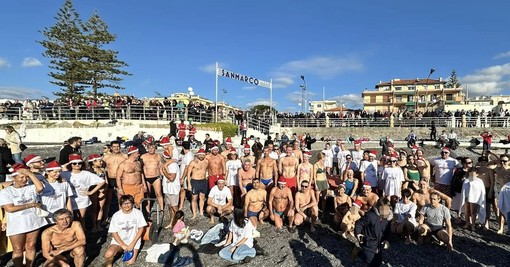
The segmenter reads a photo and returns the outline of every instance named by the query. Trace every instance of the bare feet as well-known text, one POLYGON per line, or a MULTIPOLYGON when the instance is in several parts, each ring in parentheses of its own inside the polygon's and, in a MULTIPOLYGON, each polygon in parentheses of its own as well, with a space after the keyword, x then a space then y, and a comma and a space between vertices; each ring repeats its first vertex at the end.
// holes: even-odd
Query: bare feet
POLYGON ((191 219, 193 220, 196 219, 196 214, 194 214, 191 219))
POLYGON ((214 224, 215 222, 212 216, 211 215, 210 224, 214 224))
POLYGON ((496 232, 499 234, 503 234, 504 230, 505 229, 501 228, 496 232))
POLYGON ((165 225, 164 229, 168 229, 172 228, 172 225, 170 224, 166 226, 165 225))

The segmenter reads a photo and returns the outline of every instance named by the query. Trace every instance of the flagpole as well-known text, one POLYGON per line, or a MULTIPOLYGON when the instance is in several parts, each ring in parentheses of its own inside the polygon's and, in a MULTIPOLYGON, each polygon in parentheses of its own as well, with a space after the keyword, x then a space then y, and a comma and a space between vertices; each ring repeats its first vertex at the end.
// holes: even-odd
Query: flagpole
POLYGON ((215 80, 216 78, 215 87, 216 85, 215 92, 215 122, 218 122, 218 66, 218 62, 216 62, 216 69, 215 80))
POLYGON ((271 124, 272 125, 274 125, 274 120, 273 109, 272 92, 272 79, 270 79, 270 107, 271 124))

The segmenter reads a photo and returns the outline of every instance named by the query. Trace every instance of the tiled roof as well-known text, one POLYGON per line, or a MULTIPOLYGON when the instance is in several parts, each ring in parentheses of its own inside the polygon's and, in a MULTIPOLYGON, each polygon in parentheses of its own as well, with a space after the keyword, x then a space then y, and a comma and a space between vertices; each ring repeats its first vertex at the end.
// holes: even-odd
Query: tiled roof
MULTIPOLYGON (((405 85, 412 85, 416 83, 418 85, 423 85, 427 84, 432 85, 430 84, 445 83, 447 82, 443 80, 442 81, 435 79, 431 79, 421 78, 419 79, 407 79, 393 80, 393 84, 394 86, 405 85)), ((377 88, 383 86, 388 86, 392 84, 391 80, 388 82, 384 82, 380 83, 375 86, 377 88)))

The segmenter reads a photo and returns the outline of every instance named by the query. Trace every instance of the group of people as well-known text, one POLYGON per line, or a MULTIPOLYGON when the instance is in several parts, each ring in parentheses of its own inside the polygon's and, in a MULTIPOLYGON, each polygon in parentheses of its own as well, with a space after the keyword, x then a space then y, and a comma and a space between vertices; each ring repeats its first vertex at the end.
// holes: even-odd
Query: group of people
POLYGON ((4 189, 0 190, 0 205, 7 215, 3 219, 8 239, 12 245, 12 259, 15 266, 31 265, 36 254, 36 242, 41 239, 42 254, 47 261, 47 266, 66 266, 69 256, 73 257, 75 266, 83 266, 86 257, 84 228, 101 233, 107 225, 112 240, 104 255, 107 266, 112 266, 116 255, 122 252, 130 254, 127 264, 135 264, 152 203, 142 206, 142 199, 151 193, 168 216, 164 217, 165 228, 173 230, 175 245, 188 239, 189 233, 184 221, 208 219, 212 225, 219 218, 233 216, 225 242, 219 256, 230 262, 248 262, 255 256, 254 239, 264 234, 258 226, 270 220, 279 231, 295 232, 297 227, 306 224, 313 234, 318 218, 332 217, 342 236, 356 238, 361 244, 363 258, 368 262, 380 262, 386 230, 402 235, 406 243, 427 241, 429 236, 434 235, 449 249, 453 249, 453 225, 462 223, 461 213, 465 214, 465 229, 475 230, 478 226, 488 228, 492 207, 498 219, 500 234, 504 229, 504 218, 509 211, 498 209, 497 194, 510 179, 510 159, 508 155, 496 155, 489 150, 476 163, 470 158, 451 158, 449 148, 442 148, 440 156, 429 161, 422 150, 414 145, 410 150, 391 147, 379 156, 376 150, 365 150, 361 141, 355 141, 352 149, 346 147, 346 141, 338 140, 333 144, 328 143, 315 156, 297 140, 279 138, 280 143, 276 144, 269 138, 262 144, 259 139, 242 141, 242 146, 236 149, 230 137, 223 143, 206 140, 203 146, 193 151, 190 142, 184 140, 179 147, 175 137, 170 135, 159 139, 159 145, 164 149, 158 154, 156 142, 143 142, 144 149, 131 145, 124 154, 120 142, 114 141, 105 145, 102 152, 84 157, 81 152, 81 137, 72 137, 60 151, 58 161, 45 162, 41 157, 32 154, 25 157, 21 163, 12 162, 11 181, 1 184, 4 189), (192 216, 184 220, 184 209, 189 200, 192 216), (114 203, 118 201, 119 211, 112 214, 109 210, 114 203), (333 198, 334 208, 328 211, 327 197, 333 198), (387 222, 373 229, 375 220, 387 222))

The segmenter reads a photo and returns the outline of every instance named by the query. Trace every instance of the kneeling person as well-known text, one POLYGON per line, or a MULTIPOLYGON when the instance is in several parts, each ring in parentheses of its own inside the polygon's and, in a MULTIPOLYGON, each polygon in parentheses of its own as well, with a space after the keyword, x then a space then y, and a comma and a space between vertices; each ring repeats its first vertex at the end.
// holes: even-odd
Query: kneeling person
POLYGON ((43 231, 41 239, 42 241, 42 254, 47 260, 44 266, 69 266, 65 254, 68 253, 74 258, 74 264, 76 267, 80 267, 84 266, 84 262, 86 257, 85 248, 86 241, 85 234, 79 221, 73 221, 73 213, 66 209, 59 209, 53 213, 53 218, 56 222, 56 224, 43 231))
POLYGON ((253 189, 248 192, 245 197, 244 209, 245 215, 252 223, 255 229, 254 233, 257 238, 259 233, 256 230, 256 228, 258 223, 263 224, 263 220, 268 217, 269 213, 266 207, 267 191, 260 188, 260 179, 255 177, 252 181, 253 189))
POLYGON ((315 224, 318 214, 318 204, 315 197, 315 193, 311 191, 309 187, 309 183, 306 179, 301 182, 301 190, 296 193, 295 200, 295 207, 296 213, 294 221, 295 225, 298 226, 302 224, 310 215, 311 218, 311 231, 314 232, 315 230, 315 224))
POLYGON ((105 265, 109 267, 113 266, 114 257, 120 252, 133 251, 133 257, 126 263, 130 265, 135 264, 141 244, 141 238, 144 231, 144 228, 147 224, 141 211, 134 208, 134 197, 130 195, 123 195, 119 201, 122 210, 117 211, 112 217, 108 233, 112 233, 112 240, 104 256, 106 261, 105 265))
POLYGON ((436 192, 431 192, 430 197, 431 203, 423 207, 420 212, 418 231, 419 235, 420 242, 421 244, 424 237, 430 234, 437 236, 441 242, 447 244, 448 250, 453 250, 452 236, 453 232, 452 228, 450 210, 440 203, 440 195, 436 192), (444 229, 443 224, 447 225, 446 226, 446 230, 444 229))
POLYGON ((294 213, 294 202, 291 190, 286 186, 286 178, 280 176, 277 186, 272 188, 270 193, 269 200, 269 205, 270 219, 273 220, 277 229, 281 229, 283 226, 284 217, 287 217, 289 221, 289 231, 292 232, 296 229, 293 227, 294 213))
POLYGON ((225 187, 226 182, 224 178, 220 177, 217 181, 217 185, 213 187, 209 193, 207 204, 206 212, 210 215, 210 223, 214 225, 214 217, 217 212, 220 218, 231 213, 234 209, 233 202, 233 198, 230 189, 225 187))

